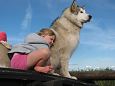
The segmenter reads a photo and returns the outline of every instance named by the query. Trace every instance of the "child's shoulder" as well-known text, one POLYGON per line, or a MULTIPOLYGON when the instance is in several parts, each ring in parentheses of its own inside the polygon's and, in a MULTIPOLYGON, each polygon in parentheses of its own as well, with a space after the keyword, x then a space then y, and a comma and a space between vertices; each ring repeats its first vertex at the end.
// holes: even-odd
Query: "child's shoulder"
POLYGON ((29 43, 38 43, 49 44, 42 38, 44 37, 40 36, 39 35, 35 33, 33 33, 29 34, 25 39, 24 42, 29 43))

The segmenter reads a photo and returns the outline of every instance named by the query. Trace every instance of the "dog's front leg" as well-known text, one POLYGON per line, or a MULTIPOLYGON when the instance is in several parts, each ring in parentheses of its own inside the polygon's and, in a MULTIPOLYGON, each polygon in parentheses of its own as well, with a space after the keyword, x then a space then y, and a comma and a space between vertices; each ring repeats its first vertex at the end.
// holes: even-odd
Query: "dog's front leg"
POLYGON ((66 61, 62 61, 61 63, 61 67, 60 71, 63 76, 66 77, 71 78, 71 76, 69 72, 68 71, 68 61, 64 60, 66 61))
POLYGON ((74 79, 78 79, 75 77, 70 75, 69 70, 68 72, 69 63, 68 59, 64 59, 61 61, 61 65, 60 74, 61 74, 65 77, 66 77, 74 79))

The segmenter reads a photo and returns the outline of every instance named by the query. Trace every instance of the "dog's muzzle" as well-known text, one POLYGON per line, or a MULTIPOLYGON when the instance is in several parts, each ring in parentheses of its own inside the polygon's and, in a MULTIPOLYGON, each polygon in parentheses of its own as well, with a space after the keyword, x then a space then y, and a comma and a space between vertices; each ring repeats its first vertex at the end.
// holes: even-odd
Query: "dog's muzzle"
POLYGON ((89 17, 88 22, 91 20, 92 16, 90 14, 89 17))

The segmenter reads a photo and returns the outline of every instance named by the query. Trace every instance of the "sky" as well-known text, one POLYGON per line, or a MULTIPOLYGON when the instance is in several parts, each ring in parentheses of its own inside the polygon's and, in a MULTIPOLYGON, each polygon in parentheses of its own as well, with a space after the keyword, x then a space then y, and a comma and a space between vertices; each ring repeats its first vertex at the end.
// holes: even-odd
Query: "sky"
MULTIPOLYGON (((80 42, 78 46, 72 56, 70 60, 69 70, 70 69, 82 69, 95 68, 97 69, 110 67, 109 68, 115 69, 115 0, 77 0, 77 4, 79 4, 81 6, 85 6, 86 11, 93 17, 91 21, 85 24, 81 30, 80 35, 80 42)), ((46 27, 50 27, 51 23, 58 17, 61 16, 63 10, 71 5, 72 1, 73 0, 0 0, 0 31, 3 31, 7 33, 7 37, 9 44, 13 45, 12 46, 18 43, 22 43, 26 35, 33 32, 37 32, 42 28, 46 27)))

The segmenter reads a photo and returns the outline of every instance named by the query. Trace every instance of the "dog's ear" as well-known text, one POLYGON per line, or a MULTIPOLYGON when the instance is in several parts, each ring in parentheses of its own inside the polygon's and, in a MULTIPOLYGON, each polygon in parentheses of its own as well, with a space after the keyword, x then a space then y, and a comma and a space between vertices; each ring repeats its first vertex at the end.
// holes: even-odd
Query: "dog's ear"
POLYGON ((71 5, 70 10, 72 13, 77 12, 78 12, 78 8, 76 2, 76 0, 73 0, 72 4, 71 5))

